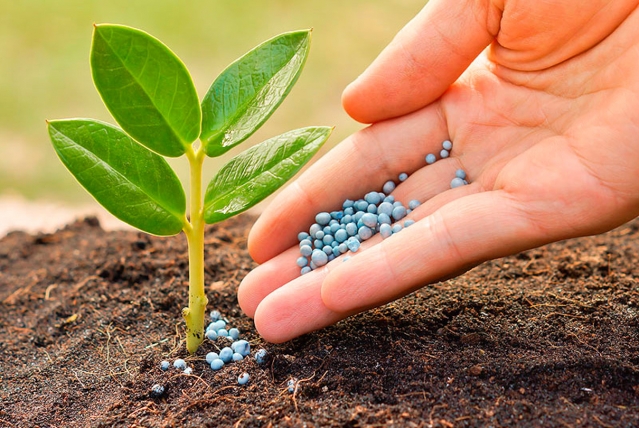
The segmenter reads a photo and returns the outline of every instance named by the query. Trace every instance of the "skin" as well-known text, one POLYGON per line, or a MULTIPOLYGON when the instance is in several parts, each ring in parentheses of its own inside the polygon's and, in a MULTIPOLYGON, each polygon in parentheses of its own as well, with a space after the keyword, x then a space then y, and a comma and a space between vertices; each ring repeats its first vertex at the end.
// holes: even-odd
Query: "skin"
POLYGON ((389 302, 431 283, 458 275, 483 262, 563 239, 605 232, 639 216, 639 1, 601 0, 582 2, 563 0, 515 1, 433 0, 406 26, 361 76, 345 89, 342 105, 355 120, 374 124, 350 136, 284 190, 256 222, 249 236, 249 252, 260 265, 246 277, 238 290, 239 303, 266 341, 281 342, 329 325, 351 315, 389 302), (308 229, 317 212, 338 209, 345 198, 357 199, 391 179, 395 181, 402 171, 411 175, 392 192, 398 201, 417 199, 423 202, 409 217, 418 221, 408 229, 384 241, 376 235, 346 262, 336 261, 300 277, 296 233, 308 229), (426 167, 424 155, 438 152, 447 137, 453 141, 451 157, 426 167), (458 167, 466 171, 471 185, 450 189, 449 183, 458 167))

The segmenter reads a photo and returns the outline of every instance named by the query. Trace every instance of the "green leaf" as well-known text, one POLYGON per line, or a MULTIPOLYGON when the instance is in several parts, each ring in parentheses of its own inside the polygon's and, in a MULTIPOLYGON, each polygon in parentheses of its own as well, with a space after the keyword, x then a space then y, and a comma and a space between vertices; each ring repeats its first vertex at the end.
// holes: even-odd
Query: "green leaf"
POLYGON ((209 184, 205 195, 204 208, 204 218, 207 223, 215 223, 235 215, 255 205, 280 187, 301 169, 319 149, 328 138, 333 128, 329 127, 308 127, 291 131, 265 141, 239 154, 222 167, 209 184))
POLYGON ((105 104, 123 130, 140 143, 165 156, 176 157, 184 154, 187 146, 197 139, 200 131, 201 113, 198 97, 190 75, 181 60, 161 42, 143 31, 124 26, 104 24, 95 26, 91 54, 91 65, 94 82, 105 104))
POLYGON ((186 206, 184 191, 176 175, 163 158, 145 148, 133 140, 117 127, 91 119, 68 119, 48 122, 50 138, 57 153, 63 163, 89 193, 112 214, 123 221, 146 232, 157 235, 173 235, 179 233, 184 225, 186 206))
POLYGON ((305 30, 281 34, 261 44, 234 62, 215 80, 202 102, 202 132, 200 138, 208 156, 219 156, 248 138, 267 120, 287 95, 299 76, 307 57, 310 45, 310 30, 305 30))

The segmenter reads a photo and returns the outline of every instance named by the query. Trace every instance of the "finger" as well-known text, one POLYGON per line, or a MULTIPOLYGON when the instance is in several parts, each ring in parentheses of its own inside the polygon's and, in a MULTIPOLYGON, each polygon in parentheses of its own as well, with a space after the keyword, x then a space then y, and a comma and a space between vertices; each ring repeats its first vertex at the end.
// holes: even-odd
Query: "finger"
POLYGON ((549 242, 553 237, 540 232, 512 196, 502 190, 477 193, 454 200, 411 226, 410 233, 401 232, 369 249, 358 257, 335 267, 326 278, 322 286, 322 299, 329 309, 338 312, 352 312, 379 305, 407 294, 422 286, 476 265, 486 260, 499 257, 549 242))
POLYGON ((452 84, 491 41, 498 32, 501 11, 490 5, 494 2, 476 1, 431 0, 423 10, 401 30, 379 56, 343 93, 343 105, 348 114, 360 122, 371 123, 412 112, 436 100, 452 84))
POLYGON ((580 54, 596 45, 616 31, 637 7, 637 1, 624 1, 592 0, 581 4, 577 9, 571 0, 557 0, 550 2, 521 2, 515 7, 509 8, 505 18, 501 21, 498 42, 491 46, 491 57, 494 61, 511 69, 531 71, 543 70, 552 67, 580 54))
POLYGON ((292 247, 265 263, 258 266, 248 273, 241 282, 237 292, 238 302, 243 312, 249 317, 253 318, 257 307, 264 298, 276 289, 300 276, 300 269, 296 264, 296 260, 300 255, 298 245, 292 247))
POLYGON ((275 343, 279 343, 287 341, 306 333, 331 325, 352 314, 334 312, 327 308, 321 297, 321 288, 323 280, 329 270, 328 266, 298 278, 268 295, 259 305, 256 310, 254 320, 257 331, 265 340, 275 343))
POLYGON ((439 151, 443 140, 447 138, 445 122, 436 103, 413 114, 373 125, 349 137, 320 159, 288 187, 278 194, 253 226, 248 239, 248 248, 251 255, 258 263, 262 263, 297 243, 296 238, 298 232, 308 230, 318 212, 341 209, 344 199, 360 199, 368 192, 381 189, 385 181, 392 179, 396 180, 400 172, 411 173, 424 165, 426 154, 439 151))

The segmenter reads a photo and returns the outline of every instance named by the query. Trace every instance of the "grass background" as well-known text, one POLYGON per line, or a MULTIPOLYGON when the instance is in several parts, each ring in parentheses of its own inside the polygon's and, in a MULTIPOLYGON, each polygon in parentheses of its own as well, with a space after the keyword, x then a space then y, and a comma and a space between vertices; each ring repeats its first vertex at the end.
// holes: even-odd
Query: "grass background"
MULTIPOLYGON (((205 94, 215 77, 231 62, 262 41, 282 32, 305 28, 314 28, 310 56, 300 80, 277 112, 248 142, 252 144, 290 129, 311 125, 332 125, 337 127, 324 152, 361 127, 343 112, 340 101, 341 92, 375 57, 401 27, 423 7, 423 3, 406 0, 352 0, 346 1, 236 0, 181 1, 175 0, 22 0, 14 2, 3 1, 0 17, 0 196, 21 195, 28 199, 51 200, 68 204, 82 204, 92 200, 58 161, 49 141, 44 120, 71 117, 91 117, 114 123, 92 83, 89 66, 89 53, 93 23, 115 23, 133 26, 147 31, 167 44, 183 61, 192 74, 200 98, 205 94)), ((210 159, 205 163, 206 179, 210 178, 219 166, 231 156, 248 146, 241 146, 220 159, 210 159)), ((186 177, 187 166, 185 158, 170 161, 182 178, 186 177)))

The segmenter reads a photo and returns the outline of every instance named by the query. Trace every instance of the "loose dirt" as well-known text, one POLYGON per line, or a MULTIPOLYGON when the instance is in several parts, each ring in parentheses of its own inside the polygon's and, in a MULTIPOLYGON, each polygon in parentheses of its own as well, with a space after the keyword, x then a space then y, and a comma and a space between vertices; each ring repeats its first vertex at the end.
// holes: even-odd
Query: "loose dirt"
POLYGON ((570 240, 484 264, 455 279, 428 286, 406 298, 279 346, 263 342, 236 304, 237 284, 254 266, 246 251, 246 236, 254 218, 243 216, 206 230, 206 277, 210 309, 218 309, 251 343, 252 349, 267 348, 271 358, 261 367, 251 358, 214 372, 207 367, 203 357, 217 345, 207 341, 188 362, 194 369, 193 375, 159 370, 161 360, 185 357, 180 311, 187 303, 187 275, 186 244, 183 237, 159 238, 128 231, 104 232, 94 217, 76 222, 52 234, 11 233, 0 240, 0 427, 327 427, 604 426, 639 426, 639 220, 604 235, 570 240), (248 385, 238 386, 236 376, 245 371, 252 375, 248 385), (167 392, 152 399, 151 386, 161 383, 167 392), (287 380, 297 378, 295 393, 287 392, 287 380))

